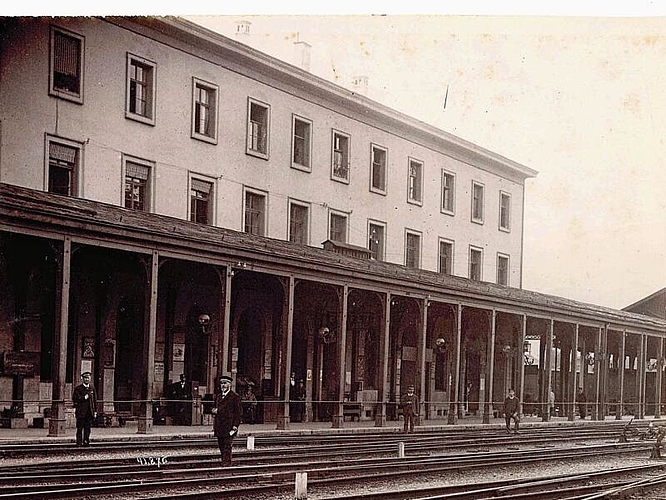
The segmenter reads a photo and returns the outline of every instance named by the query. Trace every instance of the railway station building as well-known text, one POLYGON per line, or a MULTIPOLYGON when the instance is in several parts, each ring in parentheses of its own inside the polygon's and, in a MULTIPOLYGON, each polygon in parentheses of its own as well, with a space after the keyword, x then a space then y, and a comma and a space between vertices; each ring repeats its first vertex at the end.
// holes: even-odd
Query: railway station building
POLYGON ((525 412, 574 418, 576 388, 584 388, 594 417, 661 414, 666 320, 533 292, 522 289, 524 184, 536 171, 181 18, 103 18, 5 18, 0 20, 0 325, 0 399, 8 426, 48 419, 49 435, 58 435, 74 423, 70 395, 82 371, 90 371, 99 394, 99 413, 137 419, 140 433, 168 420, 167 388, 183 374, 194 384, 190 423, 207 423, 206 407, 220 374, 231 374, 240 392, 251 385, 261 403, 260 419, 288 428, 294 377, 306 386, 305 418, 344 426, 345 416, 374 421, 378 427, 399 416, 400 395, 413 383, 421 400, 420 419, 454 423, 474 413, 491 422, 509 388, 516 388, 525 412))

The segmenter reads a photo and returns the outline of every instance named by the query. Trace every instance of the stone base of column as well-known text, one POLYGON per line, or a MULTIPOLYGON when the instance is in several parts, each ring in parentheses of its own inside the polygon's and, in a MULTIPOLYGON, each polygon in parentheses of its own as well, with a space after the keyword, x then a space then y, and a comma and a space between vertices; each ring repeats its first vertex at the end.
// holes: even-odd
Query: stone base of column
POLYGON ((489 424, 490 422, 490 413, 487 411, 483 413, 482 419, 482 423, 485 424, 489 424))
POLYGON ((457 423, 458 420, 457 415, 455 409, 450 408, 447 414, 447 424, 453 425, 457 423))
POLYGON ((617 411, 619 412, 616 412, 615 416, 615 420, 621 420, 622 418, 621 412, 617 411))
POLYGON ((279 416, 277 420, 276 429, 279 430, 285 430, 289 429, 290 420, 290 416, 279 416))
POLYGON ((138 417, 137 424, 137 434, 143 434, 152 433, 153 421, 152 417, 148 418, 149 417, 138 417))
POLYGON ((550 414, 549 412, 545 412, 542 417, 542 421, 544 422, 548 422, 550 419, 550 414))
POLYGON ((375 427, 385 427, 387 422, 386 415, 383 411, 381 412, 377 412, 375 415, 375 427))
POLYGON ((61 436, 65 435, 66 429, 66 420, 64 419, 49 418, 49 431, 48 436, 52 437, 61 436))
POLYGON ((335 428, 344 428, 344 417, 341 415, 334 415, 332 418, 332 427, 335 428))

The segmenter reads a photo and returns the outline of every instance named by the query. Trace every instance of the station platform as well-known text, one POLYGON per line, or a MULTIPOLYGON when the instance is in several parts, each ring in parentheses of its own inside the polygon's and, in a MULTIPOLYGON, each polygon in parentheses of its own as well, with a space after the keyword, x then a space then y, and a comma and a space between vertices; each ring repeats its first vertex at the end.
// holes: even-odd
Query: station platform
MULTIPOLYGON (((305 435, 384 433, 401 433, 403 428, 403 420, 387 421, 385 426, 376 428, 374 420, 365 421, 345 421, 343 427, 333 428, 330 421, 318 422, 290 422, 287 429, 277 429, 277 423, 241 424, 238 437, 254 436, 305 435)), ((137 423, 131 421, 120 427, 93 427, 91 434, 91 445, 97 442, 148 440, 179 440, 209 438, 213 437, 212 427, 208 425, 180 426, 154 425, 150 433, 137 433, 137 423)), ((39 443, 75 443, 76 428, 68 428, 63 436, 48 436, 48 429, 40 428, 25 428, 21 429, 0 429, 0 448, 2 444, 39 443)), ((471 428, 496 429, 502 433, 505 426, 504 417, 494 417, 484 424, 481 416, 468 416, 458 419, 457 424, 449 424, 443 419, 427 420, 421 425, 415 427, 415 433, 439 430, 449 432, 455 429, 466 430, 471 428)), ((521 421, 521 429, 525 430, 536 427, 597 425, 604 422, 610 425, 620 426, 629 422, 633 416, 628 415, 617 421, 614 416, 607 417, 605 421, 577 418, 569 421, 567 417, 554 417, 545 423, 539 416, 525 416, 521 421)), ((650 416, 643 419, 633 421, 638 425, 647 425, 650 421, 659 422, 650 416)))

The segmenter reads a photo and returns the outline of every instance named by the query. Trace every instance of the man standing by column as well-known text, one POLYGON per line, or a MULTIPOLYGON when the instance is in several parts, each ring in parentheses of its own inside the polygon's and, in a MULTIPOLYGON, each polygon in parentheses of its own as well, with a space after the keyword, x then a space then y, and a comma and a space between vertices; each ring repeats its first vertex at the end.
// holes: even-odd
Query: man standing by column
POLYGON ((519 425, 520 421, 519 414, 519 401, 515 394, 514 389, 509 389, 508 395, 504 402, 504 410, 506 427, 507 433, 511 433, 511 429, 510 424, 513 419, 515 426, 514 434, 519 434, 519 425))
POLYGON ((414 392, 414 386, 410 385, 408 388, 407 394, 403 395, 401 402, 403 412, 404 426, 403 433, 414 433, 414 422, 415 418, 418 414, 419 404, 418 398, 414 392))
POLYGON ((214 434, 217 438, 222 460, 222 466, 231 466, 232 462, 232 443, 234 438, 237 434, 242 417, 242 404, 241 397, 235 392, 231 390, 232 378, 227 376, 221 376, 219 380, 220 382, 220 391, 216 396, 216 405, 213 411, 215 416, 214 425, 214 434))
POLYGON ((81 374, 82 383, 75 388, 73 392, 73 402, 75 407, 76 425, 76 446, 89 446, 89 442, 92 422, 96 417, 96 395, 95 390, 91 382, 91 372, 85 372, 81 374))

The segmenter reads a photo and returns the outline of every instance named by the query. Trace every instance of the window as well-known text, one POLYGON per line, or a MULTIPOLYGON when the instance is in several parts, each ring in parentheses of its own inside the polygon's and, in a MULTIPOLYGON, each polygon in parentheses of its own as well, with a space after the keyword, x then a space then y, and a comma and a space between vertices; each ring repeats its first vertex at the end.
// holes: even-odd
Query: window
POLYGON ((303 245, 307 245, 309 240, 309 206, 291 201, 289 208, 289 233, 288 238, 291 242, 303 245))
POLYGON ((509 284, 509 255, 499 254, 498 252, 497 259, 497 284, 508 286, 509 284))
POLYGON ((268 159, 269 149, 269 126, 270 108, 266 105, 249 98, 248 105, 248 123, 247 142, 246 153, 268 159))
POLYGON ((448 214, 453 215, 455 211, 454 209, 455 197, 455 175, 449 172, 442 170, 442 186, 441 209, 442 212, 448 214))
POLYGON ((50 59, 49 94, 78 103, 83 103, 84 42, 84 37, 74 33, 52 26, 50 33, 50 59))
POLYGON ((409 159, 408 172, 408 202, 421 205, 422 201, 422 189, 423 163, 417 160, 409 159))
POLYGON ((472 222, 483 223, 484 219, 484 186, 481 184, 474 181, 472 183, 472 222))
POLYGON ((124 207, 130 209, 140 211, 150 211, 149 196, 150 179, 152 170, 150 164, 142 161, 129 159, 125 161, 125 192, 124 207))
POLYGON ((373 145, 371 147, 371 191, 386 194, 386 176, 387 154, 387 150, 379 146, 373 145))
POLYGON ((481 281, 482 277, 482 259, 483 255, 482 253, 482 249, 470 246, 469 257, 469 279, 477 281, 481 281))
POLYGON ((368 222, 368 248, 371 253, 371 258, 378 261, 384 261, 385 235, 385 224, 376 222, 368 222))
POLYGON ((205 224, 212 224, 213 220, 213 183, 208 181, 203 180, 196 178, 191 178, 190 197, 190 221, 205 224))
POLYGON ((449 240, 439 239, 439 272, 443 274, 449 275, 453 275, 453 257, 454 243, 449 240))
POLYGON ((244 232, 255 235, 264 236, 266 233, 266 195, 258 192, 246 191, 245 194, 245 211, 244 232))
POLYGON ((347 239, 347 215, 339 213, 335 213, 331 212, 329 220, 329 240, 341 243, 346 243, 347 239))
POLYGON ((68 196, 78 196, 78 182, 80 166, 81 150, 81 145, 70 141, 58 140, 47 138, 47 155, 46 184, 48 192, 68 196))
POLYGON ((407 230, 406 234, 405 243, 405 266, 412 268, 420 268, 420 256, 421 234, 407 230))
POLYGON ((192 129, 192 137, 198 139, 215 144, 217 141, 217 130, 218 86, 193 78, 192 129))
POLYGON ((292 163, 292 167, 310 171, 311 166, 311 122, 294 116, 293 121, 292 163))
POLYGON ((156 68, 155 64, 147 60, 128 53, 127 58, 127 85, 126 108, 126 117, 134 120, 153 125, 155 124, 155 78, 156 68))
POLYGON ((349 136, 337 131, 333 131, 332 148, 332 179, 345 182, 349 182, 349 136))
POLYGON ((510 225, 511 219, 510 215, 511 207, 511 197, 508 193, 500 192, 500 208, 499 225, 499 229, 505 231, 510 231, 510 225))

